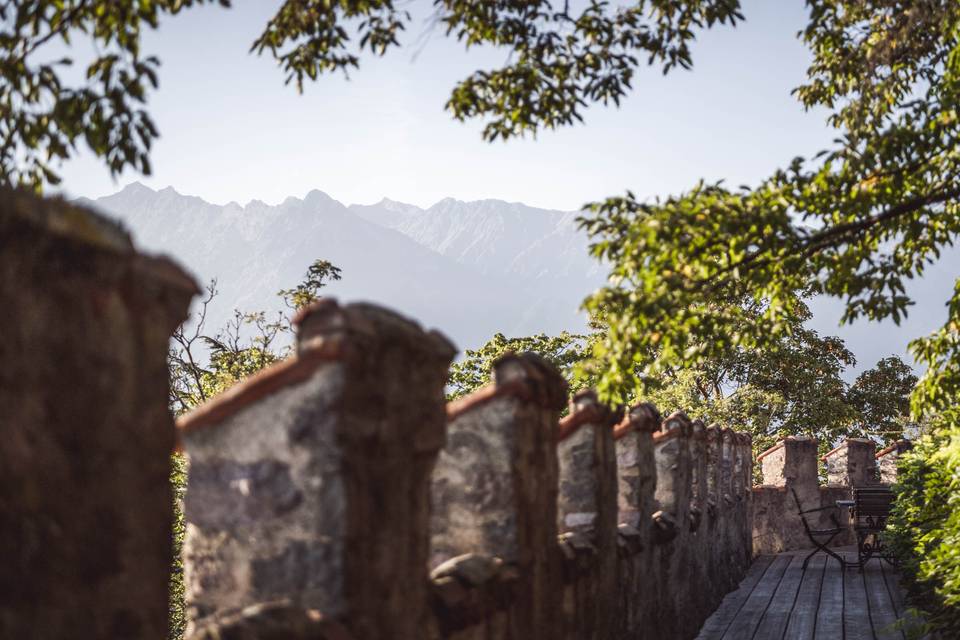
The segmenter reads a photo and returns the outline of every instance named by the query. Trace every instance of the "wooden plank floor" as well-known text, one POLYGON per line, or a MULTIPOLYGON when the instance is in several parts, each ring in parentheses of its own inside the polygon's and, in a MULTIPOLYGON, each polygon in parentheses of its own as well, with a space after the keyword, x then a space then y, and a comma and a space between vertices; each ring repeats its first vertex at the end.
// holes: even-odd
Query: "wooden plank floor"
MULTIPOLYGON (((872 559, 861 573, 855 566, 842 569, 835 559, 819 554, 811 559, 806 570, 801 567, 808 551, 758 557, 739 588, 727 595, 716 612, 707 620, 697 640, 907 640, 912 619, 897 623, 908 616, 894 569, 887 563, 872 559)), ((856 561, 856 549, 844 549, 839 552, 850 562, 856 561)))

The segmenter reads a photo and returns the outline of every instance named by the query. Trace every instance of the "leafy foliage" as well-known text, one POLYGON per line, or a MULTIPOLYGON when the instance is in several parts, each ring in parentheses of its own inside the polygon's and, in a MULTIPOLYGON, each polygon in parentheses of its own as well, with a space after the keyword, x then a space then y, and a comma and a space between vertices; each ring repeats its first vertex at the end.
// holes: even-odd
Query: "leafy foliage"
POLYGON ((661 383, 643 396, 665 411, 684 410, 706 421, 732 426, 751 433, 756 453, 764 450, 787 435, 814 435, 825 453, 840 437, 855 434, 887 443, 903 437, 905 429, 913 425, 909 421, 909 395, 916 380, 908 366, 896 357, 884 358, 872 369, 863 372, 851 386, 842 376, 856 361, 841 339, 834 336, 823 336, 803 325, 811 316, 805 305, 798 303, 798 314, 789 319, 790 329, 772 348, 762 349, 733 348, 717 358, 706 361, 698 367, 673 369, 665 372, 661 383))
MULTIPOLYGON (((642 0, 619 7, 601 0, 590 0, 581 11, 572 11, 569 2, 559 3, 543 0, 499 0, 491 3, 466 0, 435 0, 433 21, 468 47, 486 45, 506 49, 510 54, 509 62, 500 68, 475 72, 456 85, 446 106, 456 119, 480 118, 487 120, 482 134, 486 140, 504 139, 538 131, 539 127, 554 128, 582 120, 582 108, 591 102, 618 104, 630 88, 637 66, 658 64, 665 74, 675 67, 691 67, 690 44, 698 30, 742 20, 738 0, 642 0)), ((410 21, 410 13, 397 8, 393 0, 341 0, 333 3, 314 0, 287 0, 252 47, 259 53, 269 51, 287 74, 287 82, 295 81, 301 90, 304 79, 315 79, 322 73, 359 67, 359 55, 366 49, 378 56, 399 45, 397 37, 410 21)))
POLYGON ((319 291, 333 281, 342 280, 341 269, 326 260, 318 259, 311 264, 303 281, 294 288, 281 290, 278 294, 289 308, 297 311, 316 301, 319 297, 319 291))
MULTIPOLYGON (((756 451, 762 451, 784 436, 795 434, 813 434, 826 449, 841 435, 845 433, 858 414, 849 397, 849 387, 842 377, 846 369, 856 363, 854 357, 838 337, 824 337, 803 325, 811 316, 805 305, 797 301, 797 314, 789 317, 790 331, 768 349, 730 348, 697 367, 673 369, 664 372, 662 385, 653 388, 646 397, 668 412, 675 410, 692 411, 706 421, 732 426, 752 434, 756 451)), ((763 310, 747 301, 736 311, 749 321, 763 310)))
POLYGON ((156 28, 161 14, 174 14, 184 9, 214 0, 154 0, 150 2, 129 0, 0 0, 0 185, 22 185, 38 190, 46 183, 60 182, 52 163, 70 157, 81 139, 95 155, 102 157, 114 176, 127 167, 150 174, 148 151, 158 133, 144 106, 148 89, 157 87, 158 60, 140 52, 140 36, 145 27, 156 28), (75 84, 66 84, 61 75, 74 61, 68 56, 51 61, 51 48, 59 42, 68 45, 77 37, 88 37, 96 48, 95 58, 87 65, 83 80, 75 84))
POLYGON ((850 404, 857 409, 854 423, 847 429, 851 437, 861 437, 876 436, 883 442, 892 442, 915 434, 921 426, 910 419, 910 395, 916 386, 918 380, 910 367, 896 357, 888 357, 879 361, 874 368, 860 374, 850 389, 848 396, 850 404))
MULTIPOLYGON (((612 263, 611 283, 585 301, 590 313, 604 314, 608 329, 594 351, 603 369, 599 391, 612 400, 642 392, 672 368, 699 367, 733 349, 775 349, 800 310, 793 292, 803 290, 845 299, 847 322, 859 318, 901 320, 911 302, 904 289, 960 233, 958 115, 960 91, 960 6, 952 0, 808 0, 810 19, 801 35, 813 55, 806 82, 794 92, 804 107, 825 109, 838 136, 834 145, 811 159, 797 158, 752 188, 700 183, 678 195, 645 203, 629 193, 592 204, 582 223, 594 238, 593 254, 612 263), (711 303, 747 295, 763 312, 748 314, 742 306, 711 303)), ((510 54, 503 67, 476 72, 456 85, 446 106, 455 118, 485 120, 485 139, 507 138, 576 122, 590 103, 619 103, 641 64, 669 70, 691 66, 690 44, 701 30, 743 20, 738 0, 643 0, 619 5, 591 0, 576 8, 548 0, 478 2, 435 0, 433 21, 467 46, 494 46, 510 54)), ((128 166, 148 172, 147 150, 156 133, 142 105, 146 87, 155 85, 156 60, 140 56, 139 39, 143 26, 205 0, 85 0, 0 2, 0 71, 5 79, 0 90, 0 181, 39 186, 57 180, 49 162, 67 157, 80 137, 117 172, 128 166), (60 80, 61 63, 41 63, 40 51, 53 40, 68 42, 73 32, 88 35, 101 52, 88 69, 86 85, 67 87, 60 80)), ((324 73, 357 67, 364 50, 380 56, 396 46, 412 16, 392 0, 285 0, 251 49, 272 56, 298 87, 324 73)), ((911 345, 916 358, 931 366, 914 398, 914 411, 930 415, 954 410, 960 385, 959 303, 955 295, 943 328, 911 345)))
MULTIPOLYGON (((651 401, 666 414, 680 409, 707 422, 716 422, 752 433, 756 451, 764 450, 788 434, 816 435, 825 453, 839 438, 853 433, 885 443, 904 437, 904 430, 916 427, 909 420, 909 395, 917 379, 898 357, 883 358, 875 368, 863 372, 851 386, 842 376, 856 361, 839 337, 823 336, 803 325, 811 316, 806 306, 798 300, 798 314, 790 319, 790 332, 771 350, 731 349, 696 368, 679 368, 665 371, 658 384, 644 394, 627 398, 627 402, 651 401)), ((512 339, 498 333, 479 349, 466 351, 464 358, 451 367, 448 399, 460 397, 490 383, 490 368, 496 359, 509 352, 534 351, 557 365, 574 391, 596 384, 592 346, 604 339, 604 324, 593 322, 594 332, 587 336, 565 333, 556 336, 538 335, 512 339)), ((747 317, 763 311, 757 307, 740 309, 747 317)))
MULTIPOLYGON (((158 59, 140 52, 140 37, 146 27, 156 28, 159 18, 208 1, 229 8, 230 0, 0 0, 0 183, 36 188, 59 182, 54 165, 72 155, 81 139, 116 175, 128 167, 149 175, 149 148, 159 134, 144 107, 148 90, 157 86, 158 59), (69 44, 79 37, 87 38, 98 53, 86 68, 86 80, 72 87, 63 80, 70 57, 50 62, 50 44, 69 44)), ((601 0, 589 0, 580 11, 549 0, 499 0, 495 2, 435 0, 431 23, 469 47, 488 45, 509 51, 509 61, 500 68, 475 72, 455 86, 445 107, 458 119, 485 119, 484 139, 512 137, 582 121, 582 111, 589 103, 618 104, 630 89, 634 74, 641 64, 658 65, 664 72, 693 65, 689 47, 697 32, 719 24, 733 25, 742 19, 738 0, 639 0, 621 7, 601 0)), ((321 74, 358 68, 362 52, 382 55, 399 44, 399 35, 411 22, 411 14, 392 0, 285 0, 250 49, 274 57, 289 82, 302 89, 305 80, 316 80, 321 74)))
POLYGON ((184 567, 182 557, 184 537, 186 533, 183 504, 187 483, 187 457, 179 452, 171 455, 171 470, 170 479, 173 491, 173 560, 169 588, 169 597, 170 607, 168 640, 179 640, 184 637, 186 630, 185 586, 183 580, 184 567))
MULTIPOLYGON (((171 376, 171 405, 176 413, 182 413, 224 391, 245 378, 289 355, 290 346, 278 346, 282 336, 292 334, 291 318, 282 312, 269 319, 265 311, 249 312, 234 311, 234 317, 214 335, 206 334, 206 318, 208 307, 217 294, 215 279, 208 286, 192 329, 185 322, 174 333, 168 359, 171 376), (205 352, 207 362, 202 361, 205 352)), ((320 290, 333 281, 342 280, 342 270, 327 260, 317 259, 309 266, 303 280, 293 288, 280 290, 278 294, 290 311, 297 311, 318 299, 320 290)))
POLYGON ((507 338, 501 333, 495 334, 487 343, 475 350, 466 350, 463 359, 451 366, 448 382, 448 400, 456 399, 472 392, 492 382, 491 377, 492 366, 497 359, 509 353, 519 353, 528 351, 537 353, 556 366, 571 384, 571 393, 589 385, 589 380, 583 377, 574 375, 574 366, 584 361, 588 357, 587 338, 581 335, 563 332, 557 336, 539 334, 529 337, 507 338))
POLYGON ((921 414, 925 413, 932 420, 954 426, 960 425, 960 278, 955 283, 954 293, 948 304, 948 321, 944 326, 930 335, 911 342, 911 350, 919 363, 927 367, 912 398, 914 413, 921 414))
POLYGON ((207 294, 201 304, 197 320, 192 329, 188 329, 186 323, 176 329, 168 355, 168 364, 171 375, 171 405, 176 413, 183 413, 231 387, 238 382, 288 355, 288 347, 274 348, 279 335, 289 331, 289 321, 281 314, 269 322, 264 312, 244 313, 236 309, 230 322, 213 335, 206 335, 206 316, 209 305, 217 295, 215 279, 207 286, 207 294), (205 354, 207 362, 202 362, 205 354))
POLYGON ((929 624, 943 633, 942 637, 958 637, 960 633, 960 567, 960 429, 953 427, 930 434, 915 443, 915 448, 901 457, 898 475, 897 496, 890 524, 889 538, 892 548, 901 560, 901 568, 912 602, 923 611, 929 624))
MULTIPOLYGON (((596 353, 607 366, 601 384, 608 397, 641 390, 670 367, 696 366, 731 348, 770 349, 790 330, 790 317, 798 313, 794 290, 839 297, 846 301, 844 320, 890 318, 899 323, 911 303, 903 283, 921 273, 960 232, 960 194, 957 111, 960 94, 960 5, 949 1, 913 3, 872 0, 864 2, 810 1, 811 20, 803 35, 814 56, 807 83, 795 92, 806 107, 829 109, 831 124, 839 130, 836 145, 810 161, 798 158, 754 188, 729 189, 721 184, 700 184, 683 194, 643 203, 631 194, 593 204, 581 223, 594 236, 593 254, 612 263, 612 283, 586 300, 588 310, 604 308, 611 329, 596 353), (712 299, 743 293, 764 310, 749 318, 736 307, 710 305, 712 299), (639 367, 640 378, 628 374, 639 367)), ((957 336, 960 307, 954 299, 945 329, 913 346, 915 354, 934 367, 915 402, 917 411, 937 411, 949 405, 958 387, 957 336)))

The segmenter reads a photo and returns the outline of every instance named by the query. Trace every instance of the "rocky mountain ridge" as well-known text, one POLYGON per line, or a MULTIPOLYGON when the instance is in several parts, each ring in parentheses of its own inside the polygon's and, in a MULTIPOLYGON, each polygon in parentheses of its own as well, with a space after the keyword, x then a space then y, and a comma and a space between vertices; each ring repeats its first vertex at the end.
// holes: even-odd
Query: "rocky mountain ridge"
POLYGON ((551 211, 495 200, 468 202, 447 198, 426 209, 386 199, 372 205, 344 205, 318 189, 273 206, 257 200, 241 205, 233 201, 222 206, 166 188, 157 191, 135 182, 113 195, 80 201, 122 221, 144 249, 171 254, 193 272, 201 283, 216 278, 220 294, 210 313, 210 326, 220 326, 234 310, 280 309, 276 291, 299 282, 308 265, 318 257, 329 260, 343 269, 344 279, 328 287, 329 294, 347 300, 369 300, 398 309, 429 326, 440 328, 461 348, 477 347, 498 330, 513 335, 583 329, 584 319, 578 308, 582 299, 605 279, 602 266, 587 255, 588 238, 575 225, 576 212, 551 211))
MULTIPOLYGON (((324 291, 346 301, 367 300, 391 307, 447 334, 460 349, 477 347, 498 331, 512 336, 585 330, 585 316, 577 310, 584 297, 605 281, 605 267, 588 255, 588 238, 576 225, 577 212, 548 210, 493 199, 468 202, 446 198, 426 208, 386 199, 370 205, 344 205, 320 190, 273 205, 261 202, 214 204, 169 188, 154 190, 136 182, 110 196, 79 200, 124 222, 142 248, 172 255, 195 274, 200 283, 216 277, 220 294, 209 314, 210 329, 223 325, 236 310, 281 310, 276 292, 300 282, 308 265, 317 258, 327 259, 343 269, 344 278, 324 291)), ((945 320, 945 306, 960 259, 960 248, 947 248, 942 259, 909 284, 908 293, 917 301, 909 316, 898 325, 891 321, 838 327, 843 301, 823 298, 814 301, 811 325, 822 333, 840 335, 856 355, 861 369, 892 353, 905 358, 908 340, 936 329, 945 320)))

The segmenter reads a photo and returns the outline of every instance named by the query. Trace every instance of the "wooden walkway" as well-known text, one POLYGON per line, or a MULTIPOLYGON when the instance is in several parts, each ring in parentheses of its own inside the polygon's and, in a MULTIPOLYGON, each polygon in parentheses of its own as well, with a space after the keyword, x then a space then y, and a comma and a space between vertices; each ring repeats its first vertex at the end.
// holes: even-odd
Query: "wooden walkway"
MULTIPOLYGON (((906 609, 895 570, 887 563, 873 558, 862 571, 852 566, 842 571, 836 559, 819 554, 811 559, 806 571, 802 569, 803 560, 810 551, 758 557, 737 589, 726 596, 722 603, 701 629, 698 640, 902 640, 918 637, 910 632, 917 622, 906 609)), ((855 561, 857 552, 853 549, 840 551, 850 561, 855 561)))

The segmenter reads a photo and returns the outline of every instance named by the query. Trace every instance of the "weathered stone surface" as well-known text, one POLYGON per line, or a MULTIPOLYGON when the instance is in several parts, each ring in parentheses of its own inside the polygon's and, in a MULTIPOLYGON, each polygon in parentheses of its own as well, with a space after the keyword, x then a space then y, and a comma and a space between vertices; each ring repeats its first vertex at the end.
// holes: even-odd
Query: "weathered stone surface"
POLYGON ((876 463, 879 470, 880 477, 880 481, 885 484, 892 484, 896 482, 897 478, 898 461, 901 455, 912 448, 912 443, 908 440, 901 440, 885 448, 876 454, 876 463))
MULTIPOLYGON (((784 487, 786 504, 778 512, 783 514, 782 520, 770 526, 780 527, 779 539, 784 550, 809 548, 811 545, 804 531, 802 523, 798 515, 793 490, 806 510, 820 507, 820 497, 818 473, 817 441, 811 437, 791 436, 760 456, 765 486, 784 487)), ((754 534, 754 553, 767 553, 759 550, 769 548, 759 536, 754 534)), ((754 517, 755 527, 759 521, 754 517)))
POLYGON ((653 405, 645 403, 632 407, 614 431, 617 466, 618 490, 618 518, 622 534, 620 541, 619 594, 615 638, 633 638, 644 626, 646 612, 655 605, 655 582, 651 579, 653 523, 652 514, 657 510, 654 496, 657 478, 653 447, 653 433, 659 429, 662 417, 653 405))
POLYGON ((647 403, 634 406, 614 432, 618 485, 618 521, 629 524, 642 532, 646 532, 649 525, 649 516, 654 512, 653 503, 656 481, 656 469, 654 461, 652 433, 659 429, 661 418, 656 408, 647 403))
POLYGON ((431 579, 435 581, 445 577, 454 577, 471 586, 480 586, 492 579, 499 573, 503 563, 501 559, 474 553, 469 553, 449 559, 432 570, 430 574, 431 579))
POLYGON ((875 456, 876 446, 872 440, 857 438, 848 438, 837 447, 825 455, 823 459, 827 467, 827 478, 828 484, 844 485, 852 488, 877 484, 879 479, 875 456))
POLYGON ((300 608, 285 600, 249 606, 234 614, 226 615, 189 635, 189 640, 352 640, 352 637, 343 626, 336 622, 325 619, 320 611, 300 608))
MULTIPOLYGON (((559 413, 565 402, 566 384, 554 367, 533 354, 509 355, 495 363, 493 385, 449 406, 448 441, 440 456, 433 474, 430 566, 434 567, 451 558, 469 552, 498 557, 516 569, 517 578, 507 616, 511 637, 558 637, 560 628, 560 558, 557 543, 557 520, 558 466, 556 448, 559 413)), ((458 612, 440 612, 440 616, 459 617, 458 612)), ((441 620, 439 627, 450 629, 449 620, 441 620)))
POLYGON ((738 433, 736 441, 736 453, 737 485, 736 494, 741 503, 735 512, 737 517, 736 526, 737 533, 735 558, 737 563, 736 575, 743 575, 749 568, 754 556, 752 536, 753 506, 753 468, 752 437, 746 433, 738 433))
POLYGON ((564 637, 579 640, 609 639, 614 621, 617 593, 617 474, 613 428, 623 415, 600 404, 592 391, 584 391, 575 396, 570 407, 570 414, 560 422, 558 525, 560 531, 568 534, 570 544, 575 551, 588 556, 585 569, 575 573, 566 584, 564 637))
POLYGON ((693 428, 690 419, 681 412, 675 412, 664 420, 661 431, 654 435, 654 450, 657 475, 655 498, 660 510, 654 514, 653 557, 651 576, 656 585, 656 604, 649 614, 644 626, 657 629, 658 637, 689 637, 687 627, 695 624, 696 614, 683 617, 675 614, 689 608, 691 589, 697 589, 692 583, 693 565, 691 554, 689 516, 692 468, 689 442, 693 428))
POLYGON ((739 565, 737 553, 740 546, 740 538, 738 527, 743 524, 738 512, 743 503, 742 499, 738 499, 739 477, 737 473, 737 456, 738 436, 732 429, 724 428, 718 432, 718 479, 719 507, 721 514, 720 535, 717 542, 721 550, 723 571, 729 580, 739 581, 739 565))
MULTIPOLYGON (((804 531, 793 492, 795 490, 803 509, 813 509, 826 506, 835 506, 836 499, 850 499, 850 488, 845 484, 819 487, 817 444, 814 439, 795 436, 788 438, 759 456, 763 468, 764 485, 753 489, 752 521, 753 525, 753 554, 765 554, 813 547, 804 531)), ((834 519, 843 527, 848 523, 845 510, 833 510, 807 515, 812 528, 821 529, 836 527, 834 519)), ((851 533, 845 532, 833 540, 836 545, 851 544, 851 533)))
POLYGON ((794 511, 793 500, 785 487, 762 485, 753 488, 753 551, 755 555, 780 553, 790 548, 791 540, 786 540, 783 523, 792 506, 794 511))
MULTIPOLYGON (((852 524, 849 514, 849 509, 845 508, 835 508, 828 511, 821 512, 819 519, 814 521, 817 528, 825 529, 839 526, 844 529, 833 541, 832 546, 856 545, 856 536, 852 528, 852 524)), ((850 487, 839 485, 820 486, 820 507, 830 506, 836 507, 836 500, 849 500, 853 497, 850 487)))
POLYGON ((519 528, 513 488, 513 468, 516 463, 511 457, 513 420, 523 402, 515 397, 505 396, 490 401, 479 411, 462 417, 450 428, 445 449, 434 473, 432 485, 433 502, 432 527, 433 535, 430 564, 436 566, 464 552, 473 552, 499 556, 513 562, 520 554, 519 528))
POLYGON ((173 263, 135 253, 128 236, 111 222, 87 210, 53 199, 43 200, 22 192, 0 191, 0 359, 0 432, 0 545, 4 563, 0 575, 0 638, 162 639, 167 635, 167 592, 171 559, 170 456, 175 438, 168 402, 167 344, 172 331, 184 318, 196 285, 173 263))
POLYGON ((690 581, 688 607, 692 616, 699 618, 708 616, 715 607, 713 588, 713 584, 709 582, 708 573, 710 565, 715 561, 716 541, 709 536, 706 518, 708 460, 706 428, 702 421, 694 420, 691 424, 691 435, 687 441, 690 463, 690 480, 689 503, 687 514, 686 570, 690 581), (704 592, 702 597, 695 597, 700 590, 704 592))
POLYGON ((723 528, 727 523, 725 518, 726 512, 720 508, 720 440, 721 428, 715 424, 707 427, 704 432, 705 482, 704 512, 702 516, 701 533, 704 537, 706 580, 720 588, 728 588, 733 577, 730 573, 728 563, 719 557, 723 532, 723 528))
POLYGON ((254 377, 179 422, 191 464, 186 502, 187 538, 185 545, 186 575, 191 630, 221 626, 221 621, 259 602, 282 600, 295 610, 319 610, 326 620, 339 620, 355 639, 419 638, 426 619, 429 483, 433 461, 443 442, 445 418, 443 388, 453 349, 440 335, 423 332, 417 325, 391 312, 369 305, 340 306, 326 299, 301 314, 297 356, 254 377))

